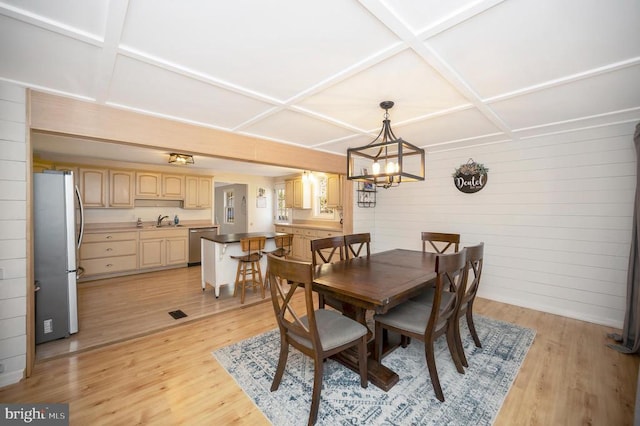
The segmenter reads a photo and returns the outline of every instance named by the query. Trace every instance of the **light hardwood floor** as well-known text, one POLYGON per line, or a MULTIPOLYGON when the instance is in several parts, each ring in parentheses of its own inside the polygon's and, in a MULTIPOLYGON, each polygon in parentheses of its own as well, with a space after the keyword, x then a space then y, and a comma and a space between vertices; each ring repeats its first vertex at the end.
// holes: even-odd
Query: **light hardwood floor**
POLYGON ((168 270, 80 283, 78 289, 80 332, 67 338, 44 343, 36 346, 36 360, 39 361, 91 349, 145 335, 221 312, 264 302, 259 292, 247 291, 245 303, 241 306, 239 297, 233 297, 232 288, 228 286, 221 286, 220 298, 216 299, 212 287, 208 286, 203 293, 201 286, 201 270, 199 266, 168 270), (175 320, 168 312, 181 310, 188 316, 175 320))
MULTIPOLYGON (((107 346, 36 363, 32 377, 17 384, 0 389, 0 401, 5 403, 22 402, 57 402, 70 404, 71 425, 129 424, 269 424, 262 414, 211 355, 214 350, 276 327, 271 303, 260 303, 247 308, 231 310, 162 330, 158 332, 107 346)), ((632 425, 639 357, 619 354, 605 346, 610 328, 487 300, 478 299, 476 313, 536 329, 537 333, 533 344, 496 420, 496 425, 632 425)), ((169 272, 164 272, 161 279, 171 279, 169 272)))

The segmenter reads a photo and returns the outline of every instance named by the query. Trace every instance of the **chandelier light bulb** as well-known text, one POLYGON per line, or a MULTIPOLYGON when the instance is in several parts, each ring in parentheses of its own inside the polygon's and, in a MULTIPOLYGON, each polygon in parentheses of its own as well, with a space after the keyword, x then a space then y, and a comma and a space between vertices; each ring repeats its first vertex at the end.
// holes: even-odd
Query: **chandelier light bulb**
POLYGON ((375 161, 372 165, 372 172, 374 175, 378 175, 380 172, 380 165, 378 161, 375 161))
POLYGON ((392 174, 396 172, 397 168, 396 164, 393 161, 389 161, 386 165, 386 173, 388 174, 392 174))

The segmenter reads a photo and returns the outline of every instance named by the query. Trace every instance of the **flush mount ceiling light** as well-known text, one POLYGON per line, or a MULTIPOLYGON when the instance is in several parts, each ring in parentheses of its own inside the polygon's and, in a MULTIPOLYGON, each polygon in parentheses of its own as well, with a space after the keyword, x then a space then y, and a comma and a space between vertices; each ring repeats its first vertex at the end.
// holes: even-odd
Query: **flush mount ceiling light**
POLYGON ((192 155, 175 153, 170 153, 169 155, 169 159, 168 163, 181 165, 194 164, 194 159, 192 155))
POLYGON ((391 101, 384 101, 380 103, 380 107, 385 110, 382 129, 376 138, 366 146, 347 149, 347 179, 373 184, 378 187, 387 188, 397 186, 402 182, 421 181, 425 180, 425 151, 408 142, 396 137, 391 128, 388 111, 395 103, 391 101))

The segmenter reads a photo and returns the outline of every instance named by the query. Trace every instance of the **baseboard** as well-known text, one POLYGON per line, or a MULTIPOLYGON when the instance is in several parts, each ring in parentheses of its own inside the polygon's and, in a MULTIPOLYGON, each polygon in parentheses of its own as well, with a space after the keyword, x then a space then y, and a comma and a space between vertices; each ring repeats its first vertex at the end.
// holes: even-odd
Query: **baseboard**
POLYGON ((13 384, 17 383, 24 378, 24 369, 15 371, 7 372, 0 374, 0 387, 4 387, 13 384))

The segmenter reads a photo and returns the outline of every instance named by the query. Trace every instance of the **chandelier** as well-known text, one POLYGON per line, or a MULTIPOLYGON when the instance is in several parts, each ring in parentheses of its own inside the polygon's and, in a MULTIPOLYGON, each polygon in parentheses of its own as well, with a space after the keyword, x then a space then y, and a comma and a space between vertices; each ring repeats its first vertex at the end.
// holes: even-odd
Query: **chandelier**
POLYGON ((347 179, 375 185, 377 187, 388 188, 397 186, 402 182, 421 181, 425 180, 425 151, 408 142, 396 137, 391 128, 388 110, 393 107, 394 101, 384 101, 380 103, 380 107, 385 110, 382 128, 376 138, 366 146, 347 149, 347 179))

